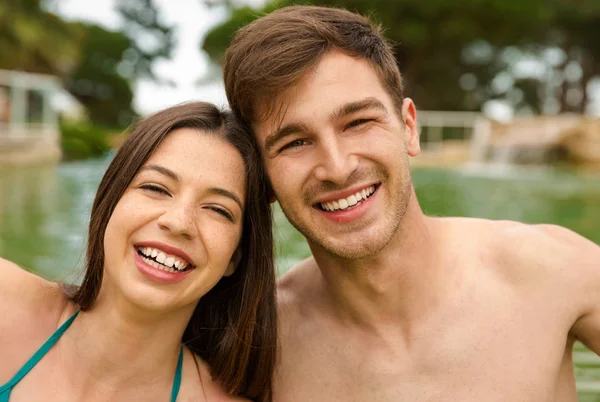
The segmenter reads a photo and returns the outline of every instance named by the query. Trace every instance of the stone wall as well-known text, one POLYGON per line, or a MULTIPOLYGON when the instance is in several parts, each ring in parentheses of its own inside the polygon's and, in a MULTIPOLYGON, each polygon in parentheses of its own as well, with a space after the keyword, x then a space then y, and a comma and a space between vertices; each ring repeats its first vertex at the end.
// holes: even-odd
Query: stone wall
POLYGON ((495 122, 491 124, 491 134, 488 146, 488 159, 497 159, 499 155, 509 155, 511 159, 504 162, 521 163, 548 163, 560 161, 596 168, 600 168, 600 120, 577 115, 558 115, 556 116, 543 116, 519 117, 506 124, 495 122))
POLYGON ((558 144, 565 152, 567 158, 574 163, 586 166, 600 169, 600 119, 583 119, 578 125, 563 132, 558 144))
POLYGON ((56 146, 33 146, 26 149, 11 149, 13 150, 0 149, 0 165, 32 165, 37 164, 58 163, 60 160, 62 155, 60 147, 56 146))
POLYGON ((29 130, 26 132, 18 132, 9 134, 5 131, 1 132, 0 139, 0 165, 30 165, 37 164, 58 163, 63 155, 60 147, 59 134, 55 132, 49 132, 46 130, 29 130))

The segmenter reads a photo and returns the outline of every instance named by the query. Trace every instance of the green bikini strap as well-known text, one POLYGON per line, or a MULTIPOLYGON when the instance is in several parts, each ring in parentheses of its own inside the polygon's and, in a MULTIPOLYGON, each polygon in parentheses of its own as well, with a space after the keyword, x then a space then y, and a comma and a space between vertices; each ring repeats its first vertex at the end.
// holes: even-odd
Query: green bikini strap
POLYGON ((176 401, 180 388, 182 376, 183 353, 183 344, 180 349, 180 351, 177 366, 173 383, 171 398, 171 402, 176 402, 176 401))
POLYGON ((3 388, 11 388, 15 386, 45 355, 56 343, 59 339, 69 327, 79 312, 78 310, 56 330, 25 364, 21 368, 13 377, 9 382, 5 384, 3 388))

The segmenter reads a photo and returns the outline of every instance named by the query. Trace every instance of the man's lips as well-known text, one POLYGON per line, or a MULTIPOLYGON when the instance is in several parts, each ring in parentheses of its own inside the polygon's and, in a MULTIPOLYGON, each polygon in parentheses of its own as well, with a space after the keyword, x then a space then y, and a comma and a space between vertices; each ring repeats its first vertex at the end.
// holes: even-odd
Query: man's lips
POLYGON ((343 191, 329 195, 325 198, 322 199, 314 205, 315 208, 330 212, 335 212, 353 207, 368 199, 376 191, 380 184, 378 183, 343 191))

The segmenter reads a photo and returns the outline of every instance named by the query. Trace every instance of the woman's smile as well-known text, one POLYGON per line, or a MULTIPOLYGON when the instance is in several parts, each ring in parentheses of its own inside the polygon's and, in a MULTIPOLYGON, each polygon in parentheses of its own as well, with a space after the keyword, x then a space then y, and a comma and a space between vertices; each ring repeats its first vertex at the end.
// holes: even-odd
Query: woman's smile
POLYGON ((187 277, 193 272, 193 269, 181 270, 171 268, 152 259, 145 256, 139 250, 135 253, 134 260, 135 258, 135 263, 140 272, 147 277, 152 280, 165 283, 179 283, 187 277))
POLYGON ((162 269, 168 272, 180 272, 195 268, 191 257, 181 249, 158 242, 142 242, 135 245, 137 252, 142 258, 145 261, 159 269, 162 269))

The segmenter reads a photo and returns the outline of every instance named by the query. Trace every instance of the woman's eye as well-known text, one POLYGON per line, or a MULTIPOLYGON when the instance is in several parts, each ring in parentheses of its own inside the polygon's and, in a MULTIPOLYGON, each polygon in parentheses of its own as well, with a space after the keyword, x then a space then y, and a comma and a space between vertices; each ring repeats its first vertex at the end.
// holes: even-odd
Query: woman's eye
POLYGON ((208 206, 207 208, 211 210, 216 212, 221 215, 227 219, 232 222, 234 221, 233 217, 228 211, 223 208, 215 206, 208 206))
POLYGON ((170 193, 165 189, 163 187, 151 184, 145 184, 140 186, 142 189, 153 192, 159 194, 170 196, 170 193))
POLYGON ((281 151, 288 149, 293 149, 301 147, 305 145, 306 145, 307 142, 306 141, 301 139, 297 139, 283 146, 280 150, 281 151))
POLYGON ((357 127, 366 123, 373 121, 373 119, 359 119, 352 121, 348 124, 347 124, 346 128, 352 128, 357 127))

